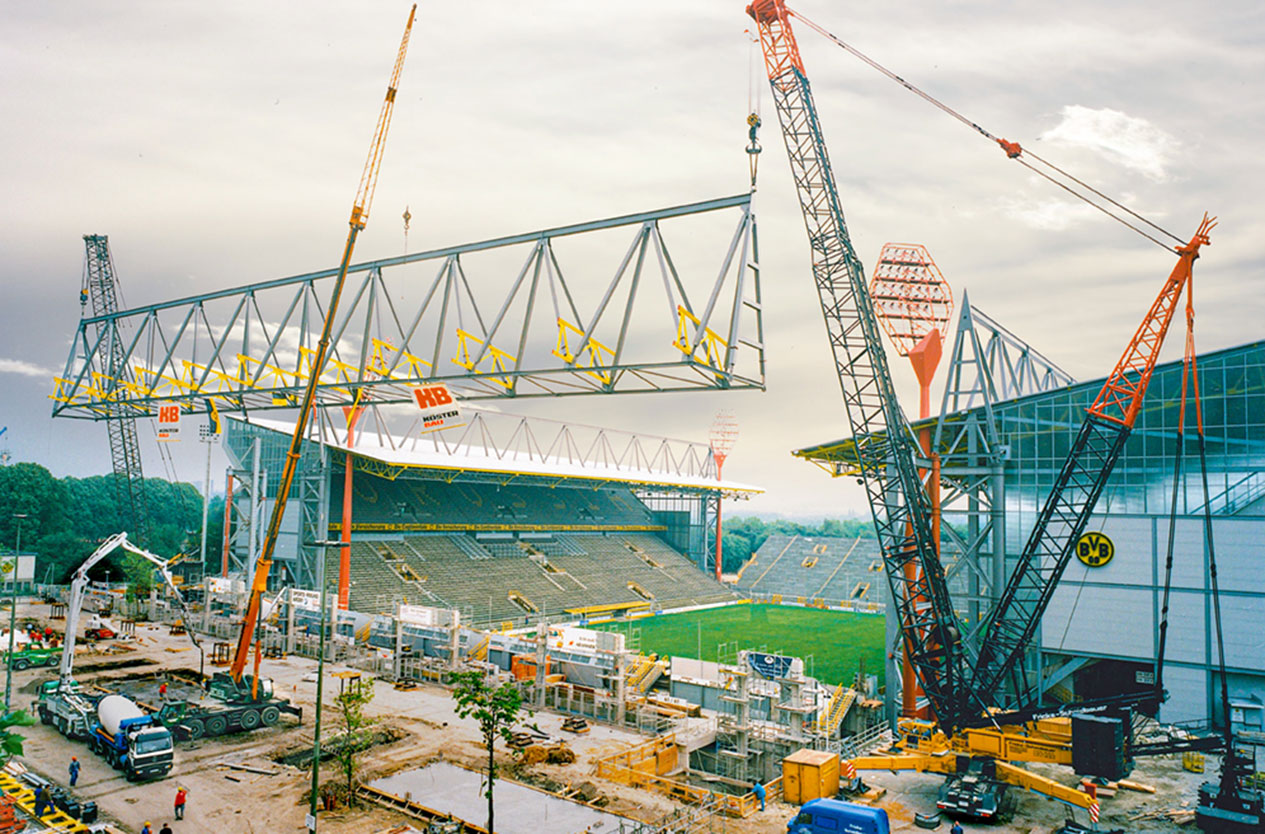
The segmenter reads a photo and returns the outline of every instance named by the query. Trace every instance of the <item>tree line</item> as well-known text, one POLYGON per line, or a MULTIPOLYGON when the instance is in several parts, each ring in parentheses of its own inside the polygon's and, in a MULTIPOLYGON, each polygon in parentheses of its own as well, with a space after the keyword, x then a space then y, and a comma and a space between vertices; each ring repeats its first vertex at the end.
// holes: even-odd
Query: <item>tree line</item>
MULTIPOLYGON (((17 546, 19 524, 21 528, 21 551, 37 554, 35 581, 63 583, 106 537, 126 530, 130 539, 163 558, 196 551, 200 543, 203 497, 192 484, 147 477, 143 482, 149 521, 144 538, 133 527, 125 490, 116 489, 115 475, 56 478, 42 465, 26 462, 0 467, 0 551, 11 551, 17 546)), ((224 497, 213 498, 208 524, 208 550, 215 552, 221 538, 224 497)), ((107 559, 104 569, 93 572, 93 578, 129 579, 128 561, 117 555, 107 559)))
POLYGON ((767 522, 753 515, 722 519, 722 570, 728 573, 736 572, 764 543, 772 535, 851 538, 861 537, 875 538, 873 523, 868 519, 825 519, 818 524, 805 523, 782 519, 767 522))

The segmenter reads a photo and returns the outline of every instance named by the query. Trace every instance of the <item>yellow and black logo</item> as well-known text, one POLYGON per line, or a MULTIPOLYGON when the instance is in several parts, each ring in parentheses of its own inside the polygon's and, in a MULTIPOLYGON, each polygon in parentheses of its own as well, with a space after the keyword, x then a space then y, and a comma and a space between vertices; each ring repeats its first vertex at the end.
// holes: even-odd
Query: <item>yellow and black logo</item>
POLYGON ((1090 567, 1102 567, 1109 563, 1114 556, 1115 549, 1112 540, 1101 532, 1086 532, 1077 540, 1076 549, 1076 555, 1081 562, 1090 567))

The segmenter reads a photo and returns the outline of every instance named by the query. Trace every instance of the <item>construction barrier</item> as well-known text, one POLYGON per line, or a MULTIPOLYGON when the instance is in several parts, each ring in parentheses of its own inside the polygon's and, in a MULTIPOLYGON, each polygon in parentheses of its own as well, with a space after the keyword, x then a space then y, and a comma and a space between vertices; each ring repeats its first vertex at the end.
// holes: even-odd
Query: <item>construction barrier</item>
MULTIPOLYGON (((597 776, 619 784, 652 790, 681 802, 694 805, 714 803, 717 811, 731 817, 745 818, 759 811, 760 802, 754 793, 735 795, 712 791, 676 780, 667 775, 679 771, 679 751, 673 733, 655 738, 641 745, 598 759, 597 776)), ((767 799, 777 799, 781 794, 783 780, 780 776, 765 785, 767 799)))

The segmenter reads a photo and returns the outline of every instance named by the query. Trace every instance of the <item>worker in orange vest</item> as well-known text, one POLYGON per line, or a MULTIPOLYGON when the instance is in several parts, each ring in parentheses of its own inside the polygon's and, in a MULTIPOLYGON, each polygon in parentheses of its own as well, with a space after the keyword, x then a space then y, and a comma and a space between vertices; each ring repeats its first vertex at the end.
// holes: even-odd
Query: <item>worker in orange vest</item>
POLYGON ((174 803, 174 815, 176 820, 183 820, 187 798, 187 792, 184 786, 180 786, 176 793, 174 803))

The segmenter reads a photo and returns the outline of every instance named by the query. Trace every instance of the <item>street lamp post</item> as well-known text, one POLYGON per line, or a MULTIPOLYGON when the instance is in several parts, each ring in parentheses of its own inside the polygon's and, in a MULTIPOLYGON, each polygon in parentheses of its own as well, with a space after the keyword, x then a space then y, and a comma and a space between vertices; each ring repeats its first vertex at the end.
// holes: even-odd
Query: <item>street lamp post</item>
MULTIPOLYGON (((318 670, 314 726, 314 736, 309 814, 306 821, 308 834, 315 834, 317 827, 317 814, 320 756, 320 737, 323 690, 323 672, 327 605, 325 567, 326 560, 324 552, 318 564, 318 583, 320 587, 320 603, 318 650, 318 670)), ((333 547, 343 547, 343 541, 320 540, 309 543, 313 546, 327 549, 333 547)))
POLYGON ((12 682, 12 667, 15 644, 17 570, 18 556, 20 552, 21 530, 21 522, 28 517, 25 513, 15 513, 12 517, 16 520, 17 534, 13 563, 10 580, 11 584, 10 607, 9 640, 6 661, 5 706, 5 714, 10 713, 12 682))

